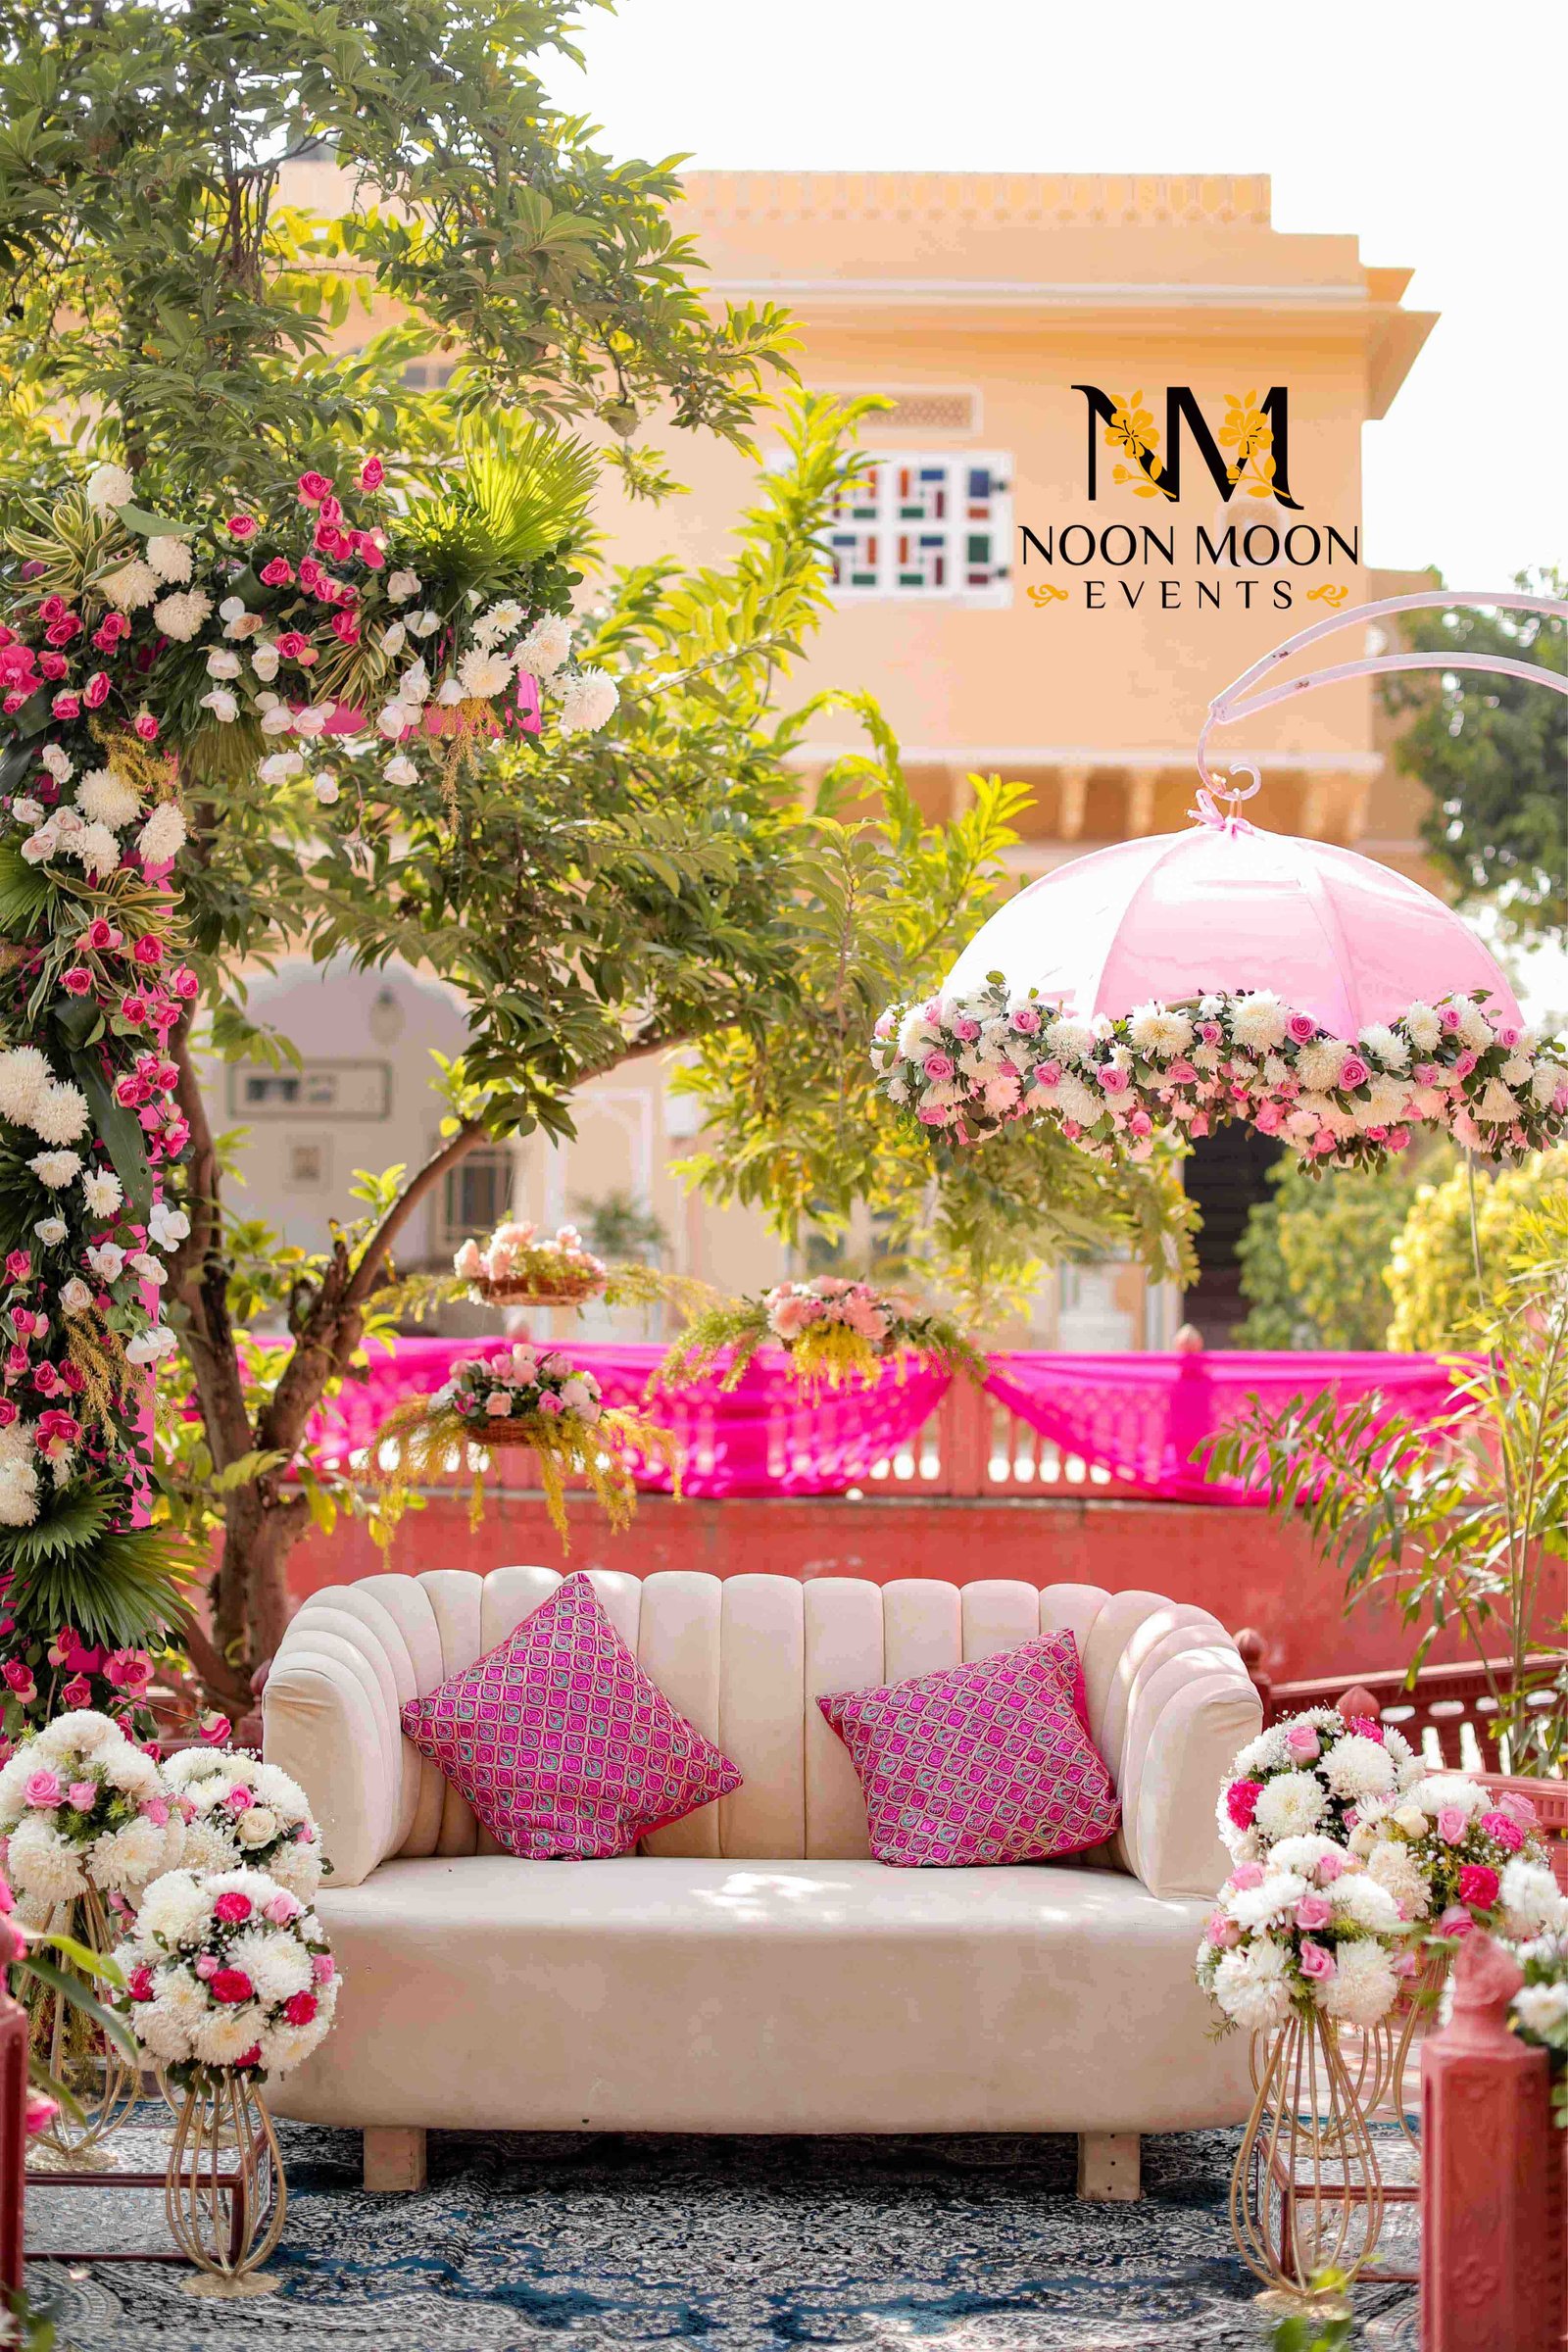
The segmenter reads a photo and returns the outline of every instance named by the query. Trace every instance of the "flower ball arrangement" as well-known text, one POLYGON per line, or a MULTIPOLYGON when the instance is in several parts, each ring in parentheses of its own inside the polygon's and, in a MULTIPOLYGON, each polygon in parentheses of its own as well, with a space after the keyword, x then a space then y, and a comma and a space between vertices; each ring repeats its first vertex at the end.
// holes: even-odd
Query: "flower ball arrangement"
POLYGON ((27 1924, 40 1925, 53 1910, 94 1890, 106 1897, 133 1900, 148 1884, 180 1861, 185 1836, 185 1822, 155 1758, 104 1714, 82 1709, 59 1716, 22 1743, 0 1772, 0 1837, 5 1839, 4 1864, 27 1924))
POLYGON ((1402 1916, 1438 1937, 1460 1936, 1481 1926, 1514 1941, 1568 1925, 1568 1901, 1557 1889, 1530 1798, 1509 1790, 1497 1796, 1464 1775, 1444 1773, 1419 1778, 1397 1802, 1386 1799, 1363 1802, 1349 1830, 1348 1848, 1398 1900, 1402 1916))
POLYGON ((244 1866, 264 1872, 301 1901, 313 1901, 326 1868, 319 1834, 301 1787, 281 1769, 246 1753, 191 1747, 172 1757, 164 1769, 166 1782, 186 1825, 182 1861, 186 1869, 224 1872, 244 1866))
POLYGON ((951 1145, 980 1144, 1026 1115, 1053 1120, 1068 1140, 1101 1158, 1149 1159, 1158 1129, 1201 1138, 1226 1120, 1240 1119, 1280 1140, 1309 1166, 1375 1168, 1407 1149, 1418 1126, 1435 1126, 1490 1158, 1511 1158, 1550 1145, 1568 1122, 1568 1045, 1488 1017, 1472 995, 1411 1005, 1394 1022, 1363 1026, 1354 1039, 1339 1038, 1269 991, 1211 995, 1185 1005, 1146 1004, 1121 1017, 1077 1018, 1014 991, 996 972, 971 996, 894 1005, 877 1022, 872 1055, 886 1097, 912 1123, 951 1145))
POLYGON ((1197 1955, 1198 1981, 1216 2002, 1228 2023, 1256 2033, 1282 2025, 1292 2010, 1318 2010, 1337 2022, 1366 2029, 1381 2022, 1416 1966, 1398 1905, 1387 1888, 1330 1837, 1308 1833, 1280 1839, 1265 1860, 1240 1862, 1222 1888, 1197 1955))
MULTIPOLYGON (((449 1381, 431 1396, 408 1400, 392 1412, 371 1444, 395 1503, 415 1483, 442 1475, 466 1446, 531 1448, 552 1521, 567 1548, 564 1480, 567 1473, 582 1478, 617 1528, 626 1525, 635 1510, 636 1491, 629 1455, 668 1464, 678 1485, 679 1446, 670 1433, 624 1408, 606 1406, 598 1380, 564 1353, 517 1343, 490 1354, 454 1360, 449 1381)), ((483 1467, 474 1472, 473 1517, 482 1511, 483 1467)))
POLYGON ((293 2069, 319 2044, 333 2022, 340 1980, 326 1936, 314 1910, 264 1871, 242 1868, 211 1875, 175 1869, 152 1883, 142 1899, 134 1934, 113 1953, 124 1980, 122 2005, 139 2043, 180 2088, 198 2091, 215 2087, 215 2079, 228 2071, 259 2082, 293 2069))
POLYGON ((908 1297, 859 1281, 822 1275, 804 1282, 784 1281, 759 1297, 724 1302, 695 1317, 663 1359, 657 1378, 668 1387, 704 1377, 721 1357, 727 1358, 719 1386, 734 1389, 760 1348, 771 1342, 783 1348, 794 1376, 808 1385, 834 1388, 875 1381, 886 1364, 893 1362, 903 1374, 909 1357, 929 1357, 949 1368, 979 1369, 979 1359, 956 1323, 922 1308, 908 1297))
POLYGON ((581 1304, 603 1293, 609 1277, 606 1265, 587 1250, 576 1227, 563 1225, 553 1238, 541 1236, 530 1221, 508 1221, 500 1224, 483 1248, 472 1238, 465 1242, 454 1257, 454 1272, 469 1284, 469 1297, 481 1303, 581 1304))

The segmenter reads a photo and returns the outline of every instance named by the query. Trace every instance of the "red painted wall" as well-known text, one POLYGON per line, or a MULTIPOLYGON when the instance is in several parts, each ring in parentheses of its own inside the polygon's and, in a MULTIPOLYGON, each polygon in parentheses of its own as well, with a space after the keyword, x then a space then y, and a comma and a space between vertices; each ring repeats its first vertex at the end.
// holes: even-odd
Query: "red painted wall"
MULTIPOLYGON (((1389 1609, 1361 1603, 1347 1618, 1339 1574, 1316 1560, 1301 1531, 1250 1510, 1139 1501, 817 1498, 683 1502, 645 1495, 631 1529, 617 1538, 590 1508, 572 1509, 570 1567, 649 1572, 678 1567, 726 1576, 745 1572, 891 1579, 922 1575, 961 1583, 987 1578, 1094 1583, 1113 1591, 1140 1588, 1201 1604, 1231 1630, 1255 1626, 1267 1640, 1266 1669, 1276 1681, 1401 1669, 1414 1640, 1389 1609)), ((294 1553, 290 1584, 297 1596, 392 1567, 410 1573, 440 1567, 485 1569, 517 1561, 563 1565, 561 1546, 537 1496, 495 1497, 477 1531, 468 1531, 466 1501, 444 1498, 404 1519, 388 1558, 371 1544, 362 1526, 342 1523, 331 1539, 313 1534, 294 1553)), ((1434 1663, 1469 1655, 1452 1637, 1432 1651, 1434 1663)), ((1567 1592, 1551 1597, 1548 1620, 1568 1612, 1567 1592)))

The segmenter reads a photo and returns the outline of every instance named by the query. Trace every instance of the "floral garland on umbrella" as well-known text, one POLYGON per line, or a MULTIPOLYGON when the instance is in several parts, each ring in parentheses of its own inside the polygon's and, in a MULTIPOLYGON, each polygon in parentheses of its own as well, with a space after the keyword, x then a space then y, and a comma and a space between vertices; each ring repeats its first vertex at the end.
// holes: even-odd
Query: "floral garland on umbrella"
POLYGON ((719 1385, 724 1391, 736 1388, 760 1348, 772 1343, 783 1348, 791 1373, 804 1384, 833 1388, 875 1381, 890 1363, 903 1378, 912 1358, 931 1359, 946 1368, 983 1372, 982 1360, 956 1324, 898 1292, 884 1291, 867 1282, 821 1275, 804 1282, 784 1281, 760 1296, 723 1301, 695 1316, 667 1352, 655 1375, 657 1386, 678 1387, 706 1378, 721 1358, 726 1359, 719 1385))
MULTIPOLYGON (((389 1486, 393 1509, 382 1517, 390 1527, 398 1504, 417 1483, 440 1479, 471 1448, 526 1447, 533 1452, 551 1521, 568 1550, 564 1478, 570 1474, 584 1481, 617 1531, 629 1523, 637 1503, 632 1455, 669 1466, 678 1496, 681 1446, 671 1433, 623 1408, 605 1406, 599 1380, 562 1351, 518 1342, 498 1352, 454 1360, 449 1381, 432 1395, 410 1399, 393 1410, 371 1441, 370 1459, 389 1486)), ((483 1506, 483 1469, 474 1468, 471 1519, 477 1525, 483 1506)))
POLYGON ((873 1056, 887 1098, 913 1123, 951 1145, 980 1144, 1030 1114, 1052 1119, 1070 1142, 1102 1158, 1149 1159, 1160 1128, 1201 1137, 1226 1120, 1242 1120, 1280 1140, 1312 1166, 1373 1168, 1407 1149, 1418 1125, 1436 1125, 1490 1158, 1516 1157, 1556 1141, 1568 1120, 1568 1047, 1508 1023, 1493 1023, 1472 996, 1411 1005, 1396 1021, 1363 1027, 1354 1041, 1339 1038, 1268 990, 1208 996, 1188 1006, 1148 1004, 1121 1017, 1077 1018, 1010 989, 994 973, 983 988, 963 997, 894 1005, 876 1023, 873 1056))
POLYGON ((191 1232, 172 1183, 190 1137, 170 1038, 200 993, 170 870, 186 841, 180 763, 282 788, 307 778, 323 808, 340 797, 327 744, 361 763, 375 758, 388 795, 417 782, 421 760, 451 784, 457 761, 510 727, 539 731, 541 680, 560 688, 556 721, 565 733, 604 726, 618 697, 608 673, 570 664, 568 546, 591 479, 592 458, 544 439, 471 453, 457 488, 395 513, 377 458, 360 466, 350 507, 323 473, 303 472, 280 517, 234 512, 189 525, 139 508, 130 472, 111 463, 13 510, 0 558, 0 1658, 6 1741, 62 1705, 137 1718, 158 1646, 179 1623, 188 1556, 167 1530, 144 1525, 151 1474, 149 1372, 177 1344, 160 1309, 170 1257, 191 1232))

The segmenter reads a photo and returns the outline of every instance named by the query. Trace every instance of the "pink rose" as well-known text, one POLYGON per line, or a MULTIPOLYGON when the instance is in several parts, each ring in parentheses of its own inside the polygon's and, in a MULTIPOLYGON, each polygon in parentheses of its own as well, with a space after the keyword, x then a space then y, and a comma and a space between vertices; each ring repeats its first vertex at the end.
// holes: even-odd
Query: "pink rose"
POLYGON ((1296 1763, 1308 1763, 1316 1760, 1322 1752, 1320 1739, 1315 1729, 1309 1724, 1296 1724, 1289 1728, 1286 1738, 1287 1752, 1296 1763))
POLYGON ((366 492, 373 492, 381 486, 384 478, 384 466, 379 458, 372 455, 365 460, 360 469, 358 477, 359 487, 366 492))
POLYGON ((1472 1074, 1476 1067, 1478 1058, 1474 1052, 1467 1050, 1458 1055, 1452 1066, 1452 1075, 1455 1081, 1463 1080, 1472 1074))
POLYGON ((24 1802, 37 1809, 55 1809, 64 1802, 62 1787, 57 1775, 48 1769, 39 1769, 28 1777, 24 1788, 24 1802))
POLYGON ((1286 1032, 1289 1039, 1299 1045, 1310 1043, 1317 1034, 1317 1022, 1310 1016, 1302 1012, 1290 1015, 1286 1025, 1286 1032))
POLYGON ((240 1890, 231 1888, 219 1894, 214 1903, 214 1915, 220 1921, 228 1925, 240 1925, 251 1916, 253 1906, 249 1897, 240 1890))
POLYGON ((1232 1874, 1230 1885, 1233 1889, 1243 1891, 1251 1889, 1262 1884, 1264 1873, 1262 1866, 1254 1861, 1249 1861, 1238 1866, 1232 1874))
POLYGON ((955 1065, 949 1056, 939 1051, 927 1055, 922 1065, 924 1075, 934 1082, 944 1082, 954 1075, 955 1065))
POLYGON ((262 582, 270 586, 278 586, 291 584, 294 578, 293 567, 285 558, 279 556, 271 559, 263 566, 259 575, 262 582))
POLYGON ((149 932, 137 938, 132 951, 132 959, 139 966, 156 967, 162 964, 166 954, 166 944, 158 934, 149 932))
POLYGON ((1241 1930, 1222 1910, 1216 1910, 1204 1925, 1203 1937, 1210 1945, 1219 1948, 1232 1948, 1240 1939, 1241 1930))
POLYGON ((1041 1013, 1029 1004, 1013 1010, 1008 1017, 1008 1025, 1016 1033, 1030 1036, 1041 1028, 1041 1013))
POLYGON ((1445 1842, 1454 1845, 1462 1842, 1468 1830, 1470 1816, 1463 1807, 1449 1805, 1441 1808, 1436 1818, 1438 1834, 1445 1842))
POLYGON ((194 1973, 201 1981, 210 1982, 216 1975, 220 1964, 215 1954, 204 1952, 198 1956, 194 1964, 194 1973))
POLYGON ((1347 1866, 1347 1858, 1336 1852, 1332 1852, 1322 1856, 1317 1866, 1317 1876, 1322 1884, 1331 1885, 1342 1875, 1347 1866))
POLYGON ((1497 1809, 1506 1814, 1527 1830, 1537 1827, 1539 1817, 1535 1801, 1516 1790, 1507 1790, 1499 1796, 1497 1809))
POLYGON ((286 1890, 280 1890, 268 1903, 265 1908, 266 1915, 274 1925, 285 1926, 302 1913, 304 1906, 295 1896, 286 1890))
POLYGON ((1035 1076, 1037 1085, 1045 1087, 1053 1087, 1060 1084, 1062 1076, 1061 1064, 1054 1058, 1041 1063, 1038 1067, 1035 1076))
POLYGON ((335 1960, 331 1954, 323 1952, 313 1955, 312 1967, 315 1980, 318 1984, 331 1982, 336 1973, 335 1960))
POLYGON ((24 2132, 29 2137, 36 2136, 45 2131, 58 2110, 59 2103, 39 2089, 29 2085, 25 2095, 24 2118, 24 2132))
POLYGON ((93 984, 92 972, 86 966, 74 965, 65 970, 62 975, 62 986, 69 996, 81 997, 89 993, 93 984))
POLYGON ((137 2002, 149 2002, 155 1998, 155 1982, 153 1969, 144 1963, 129 1971, 126 1980, 126 1989, 131 1999, 137 2002))
POLYGON ((1237 1780, 1227 1788, 1225 1800, 1228 1817, 1234 1826, 1245 1829, 1251 1826, 1261 1792, 1261 1784, 1250 1780, 1237 1780))
POLYGON ((107 701, 111 688, 108 674, 98 670, 89 677, 85 686, 83 699, 86 710, 97 710, 107 701))
POLYGON ((132 722, 133 730, 139 740, 150 743, 157 740, 160 730, 160 721, 151 711, 143 710, 136 714, 132 722))
POLYGON ((107 1680, 117 1688, 138 1696, 145 1689, 152 1678, 152 1661, 146 1652, 139 1650, 120 1649, 108 1654, 102 1670, 107 1680))
POLYGON ((1471 1933, 1474 1924, 1467 1909, 1462 1904, 1453 1904, 1445 1910, 1438 1923, 1440 1933, 1446 1936, 1461 1937, 1471 1933))
POLYGON ((1337 1964, 1331 1951, 1309 1938, 1303 1938, 1299 1948, 1299 1966, 1302 1975, 1310 1981, 1319 1982, 1333 1978, 1337 1972, 1337 1964))
POLYGON ((1277 1133, 1283 1125, 1284 1113, 1278 1105, 1272 1102, 1264 1102, 1258 1107, 1253 1122, 1260 1132, 1270 1135, 1277 1133))
POLYGON ((1140 1109, 1133 1112, 1126 1122, 1128 1132, 1141 1139, 1152 1134, 1153 1129, 1152 1119, 1147 1111, 1140 1109))
POLYGON ((71 1680, 60 1691, 61 1702, 66 1709, 76 1709, 90 1706, 92 1697, 91 1684, 83 1677, 78 1675, 71 1680))
POLYGON ((318 471, 310 470, 299 475, 297 487, 300 503, 316 506, 331 496, 333 486, 331 480, 318 471))
POLYGON ((1313 1931, 1328 1927, 1332 1918, 1332 1905, 1325 1895, 1309 1891, 1299 1899, 1295 1910, 1295 1923, 1300 1930, 1313 1931))
POLYGON ((1397 1979, 1407 1980, 1415 1975, 1421 1965, 1419 1956, 1415 1950, 1407 1946, 1393 1956, 1390 1963, 1392 1971, 1397 1979))
POLYGON ((1462 1016, 1460 1009, 1456 1004, 1448 1004, 1440 1008, 1439 1015, 1442 1028, 1450 1035, 1456 1033, 1460 1027, 1462 1016))
POLYGON ((1359 1055, 1353 1053, 1348 1054, 1341 1068, 1339 1086, 1346 1090, 1357 1088, 1367 1083, 1370 1076, 1369 1067, 1359 1055))
POLYGON ((240 542, 245 542, 254 536, 259 526, 256 517, 247 514, 237 514, 227 517, 226 528, 231 537, 240 542))
POLYGON ((1114 1064, 1105 1064, 1097 1073, 1098 1083, 1105 1094, 1115 1096, 1127 1092, 1131 1083, 1127 1071, 1114 1064))
POLYGON ((955 1035, 961 1043, 974 1043, 980 1037, 980 1023, 968 1018, 960 1018, 954 1021, 952 1025, 955 1035))
POLYGON ((159 1827, 167 1826, 170 1819, 170 1809, 168 1801, 159 1794, 142 1801, 139 1807, 139 1813, 159 1827))
POLYGON ((0 1668, 0 1675, 11 1690, 20 1693, 24 1690, 30 1693, 33 1684, 33 1679, 30 1668, 20 1659, 7 1659, 0 1668))
POLYGON ((1411 1141, 1411 1132, 1409 1128, 1401 1125, 1389 1130, 1387 1141, 1391 1152, 1399 1152, 1407 1149, 1411 1141))
POLYGON ((222 1801, 230 1812, 237 1815, 249 1809, 254 1805, 255 1799, 252 1791, 242 1784, 236 1784, 228 1791, 222 1801))
POLYGON ((1498 1874, 1488 1865, 1470 1864, 1461 1867, 1458 1873, 1458 1891, 1460 1899, 1465 1905, 1475 1909, 1489 1910, 1496 1903, 1499 1887, 1498 1874))
POLYGON ((95 1782, 87 1780, 71 1784, 68 1792, 70 1805, 78 1812, 86 1813, 92 1810, 97 1800, 98 1790, 95 1782))

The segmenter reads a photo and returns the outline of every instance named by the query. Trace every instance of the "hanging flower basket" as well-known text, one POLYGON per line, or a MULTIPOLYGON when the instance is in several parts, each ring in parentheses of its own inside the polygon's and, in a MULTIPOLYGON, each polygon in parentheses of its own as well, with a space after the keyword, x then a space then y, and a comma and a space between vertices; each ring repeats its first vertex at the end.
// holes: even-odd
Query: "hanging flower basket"
MULTIPOLYGON (((630 1522, 637 1499, 632 1455, 669 1466, 678 1496, 681 1447, 671 1432, 622 1408, 605 1406, 599 1382, 564 1354, 517 1344, 506 1350, 454 1362, 451 1380, 431 1396, 410 1399, 390 1414, 371 1443, 370 1455, 395 1506, 415 1486, 441 1478, 475 1447, 487 1454, 514 1448, 533 1451, 550 1519, 568 1550, 564 1481, 569 1475, 585 1482, 617 1531, 630 1522)), ((482 1517, 484 1469, 474 1464, 471 1523, 482 1517)))
POLYGON ((821 1277, 803 1283, 786 1281, 762 1295, 719 1303, 695 1317, 668 1352, 654 1377, 658 1386, 678 1387, 707 1377, 721 1357, 727 1359, 719 1386, 733 1390, 760 1348, 772 1343, 782 1348, 793 1375, 806 1386, 835 1388, 875 1382, 890 1363, 902 1377, 912 1360, 934 1360, 949 1368, 983 1372, 982 1360, 955 1322, 922 1308, 906 1296, 843 1278, 821 1277))
POLYGON ((468 1296, 477 1302, 500 1305, 530 1304, 539 1307, 579 1306, 604 1294, 609 1280, 609 1268, 586 1249, 575 1226, 562 1226, 553 1238, 539 1237, 536 1226, 524 1220, 503 1222, 483 1247, 471 1239, 463 1245, 454 1258, 454 1273, 469 1282, 468 1296))

